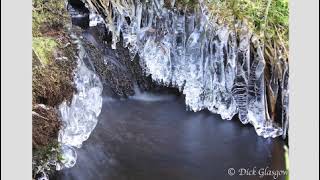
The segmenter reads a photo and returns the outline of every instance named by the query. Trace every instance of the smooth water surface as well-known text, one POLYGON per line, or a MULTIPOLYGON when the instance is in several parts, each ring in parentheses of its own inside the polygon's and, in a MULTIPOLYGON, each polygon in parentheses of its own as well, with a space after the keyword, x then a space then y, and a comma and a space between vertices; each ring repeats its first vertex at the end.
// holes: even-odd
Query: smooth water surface
MULTIPOLYGON (((283 140, 279 138, 273 139, 267 139, 257 136, 252 125, 245 126, 238 120, 223 120, 217 115, 205 111, 197 113, 186 111, 183 98, 172 95, 161 95, 139 94, 139 97, 134 97, 127 100, 117 100, 105 97, 99 121, 97 126, 89 138, 78 151, 78 158, 76 166, 70 169, 66 169, 59 173, 57 179, 66 180, 183 180, 219 180, 228 179, 253 180, 257 179, 272 180, 273 176, 265 176, 261 179, 257 176, 229 176, 227 170, 231 167, 235 169, 244 168, 264 168, 284 170, 284 161, 283 140)), ((285 179, 281 177, 277 179, 285 179)))

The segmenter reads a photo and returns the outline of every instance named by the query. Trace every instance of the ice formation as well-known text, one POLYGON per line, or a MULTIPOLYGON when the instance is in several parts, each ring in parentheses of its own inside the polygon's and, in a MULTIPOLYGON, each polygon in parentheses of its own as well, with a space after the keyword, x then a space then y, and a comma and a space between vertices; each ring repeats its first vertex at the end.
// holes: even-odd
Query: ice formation
MULTIPOLYGON (((61 115, 62 127, 59 132, 58 140, 61 145, 61 149, 63 158, 63 167, 69 168, 75 165, 77 157, 75 150, 75 148, 80 148, 83 142, 88 139, 90 134, 93 130, 98 122, 97 118, 101 111, 102 105, 102 92, 103 88, 99 78, 96 74, 87 68, 84 62, 85 58, 88 58, 84 49, 80 43, 77 39, 78 49, 78 62, 74 80, 77 92, 74 96, 70 104, 64 102, 59 106, 59 110, 61 115)), ((72 37, 76 38, 75 36, 72 37)))
MULTIPOLYGON (((207 109, 214 113, 220 114, 223 119, 230 119, 237 114, 243 124, 249 123, 253 125, 258 135, 265 137, 273 137, 284 135, 288 127, 288 63, 282 59, 278 59, 282 64, 282 68, 270 71, 273 79, 265 80, 265 72, 266 64, 261 43, 248 29, 245 23, 237 22, 234 29, 217 23, 214 17, 210 16, 203 0, 199 0, 200 7, 192 13, 174 8, 174 0, 171 4, 171 8, 166 6, 164 0, 86 0, 85 2, 92 14, 91 19, 95 19, 92 25, 97 23, 96 19, 103 20, 107 28, 112 34, 112 48, 116 48, 116 44, 122 42, 124 47, 128 48, 132 59, 138 54, 140 65, 144 68, 146 75, 151 75, 152 79, 160 84, 177 87, 185 96, 185 102, 188 108, 194 111, 199 111, 203 109, 207 109), (275 102, 270 103, 267 93, 273 95, 276 100, 280 97, 281 115, 281 125, 276 124, 269 114, 269 106, 276 106, 275 102), (92 17, 98 14, 99 18, 92 17), (280 87, 281 93, 277 94, 280 87)), ((280 64, 271 64, 271 70, 280 64)))

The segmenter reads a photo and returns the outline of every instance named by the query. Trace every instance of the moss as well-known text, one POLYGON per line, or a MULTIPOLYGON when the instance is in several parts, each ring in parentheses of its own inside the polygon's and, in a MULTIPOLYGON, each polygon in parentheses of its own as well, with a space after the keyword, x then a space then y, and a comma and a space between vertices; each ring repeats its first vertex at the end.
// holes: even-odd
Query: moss
POLYGON ((61 128, 60 118, 57 112, 56 107, 64 101, 70 102, 75 91, 73 80, 73 71, 76 66, 76 57, 77 50, 75 45, 73 44, 66 25, 70 24, 71 20, 65 8, 64 0, 33 0, 32 21, 33 38, 32 47, 32 70, 33 74, 32 83, 32 102, 33 108, 32 121, 33 125, 32 130, 33 164, 33 179, 41 172, 49 174, 55 170, 54 166, 48 162, 57 162, 61 161, 61 156, 57 142, 59 129, 61 128))
POLYGON ((43 65, 44 64, 48 64, 51 58, 53 58, 53 54, 54 50, 58 45, 56 41, 52 38, 44 37, 34 37, 32 43, 32 48, 37 57, 43 65))
POLYGON ((73 84, 73 70, 76 64, 75 57, 77 51, 75 45, 72 45, 71 39, 65 26, 67 24, 72 22, 65 8, 64 0, 56 0, 52 1, 40 0, 33 0, 33 44, 32 42, 33 56, 33 104, 43 104, 54 107, 65 100, 71 100, 74 91, 73 84))
POLYGON ((232 25, 234 24, 235 20, 245 20, 253 32, 266 42, 270 41, 276 41, 280 44, 284 44, 288 50, 287 44, 288 45, 289 13, 288 0, 264 0, 266 1, 258 0, 213 0, 208 4, 210 11, 212 15, 217 17, 223 22, 232 25), (282 42, 278 42, 281 40, 282 42))
POLYGON ((32 19, 32 25, 33 37, 42 36, 40 35, 49 29, 58 29, 63 27, 69 19, 67 12, 65 8, 65 5, 63 0, 33 0, 32 19))
POLYGON ((55 141, 57 138, 60 125, 60 122, 58 118, 58 114, 55 109, 49 106, 39 105, 34 105, 33 107, 32 120, 33 125, 32 134, 32 140, 33 138, 32 144, 34 149, 45 147, 51 144, 51 142, 55 141))
MULTIPOLYGON (((62 102, 66 100, 66 101, 70 101, 76 89, 73 86, 73 70, 76 62, 70 61, 63 62, 59 62, 49 63, 48 66, 42 67, 44 66, 33 66, 33 80, 32 84, 33 88, 33 104, 43 104, 48 105, 53 107, 58 105, 62 102)), ((36 63, 35 57, 33 62, 36 63)))
POLYGON ((33 179, 37 179, 37 175, 42 175, 38 173, 40 172, 44 172, 48 175, 50 176, 51 175, 55 172, 55 166, 49 162, 61 163, 63 160, 60 145, 58 142, 59 141, 53 141, 48 145, 40 148, 34 149, 33 148, 33 152, 32 169, 33 179))

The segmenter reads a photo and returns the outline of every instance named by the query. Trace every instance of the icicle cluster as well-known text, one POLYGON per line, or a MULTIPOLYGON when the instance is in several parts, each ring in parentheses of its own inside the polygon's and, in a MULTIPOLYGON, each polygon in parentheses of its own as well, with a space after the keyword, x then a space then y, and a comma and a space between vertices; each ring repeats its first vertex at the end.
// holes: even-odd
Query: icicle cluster
POLYGON ((245 24, 240 22, 232 29, 225 25, 220 25, 210 16, 203 0, 199 0, 199 8, 192 13, 175 9, 173 0, 171 4, 172 8, 166 8, 163 0, 111 0, 86 0, 87 5, 93 14, 99 14, 101 18, 91 18, 102 20, 106 27, 112 34, 112 48, 116 48, 116 44, 123 38, 123 46, 128 48, 132 59, 138 54, 140 58, 140 64, 144 68, 146 75, 151 75, 153 80, 161 84, 177 87, 185 96, 185 102, 188 108, 194 111, 199 111, 203 109, 207 109, 214 113, 220 114, 222 118, 230 120, 234 115, 238 114, 240 121, 244 124, 251 123, 255 128, 258 135, 265 137, 274 137, 283 135, 288 125, 288 103, 287 70, 282 75, 274 76, 275 80, 279 79, 285 84, 282 88, 281 98, 282 116, 282 126, 278 126, 269 116, 264 73, 266 64, 260 42, 248 29, 245 24))
MULTIPOLYGON (((102 105, 102 92, 103 88, 99 78, 96 74, 87 68, 83 60, 85 58, 87 58, 86 53, 84 49, 80 43, 77 39, 78 49, 78 63, 77 68, 75 74, 75 82, 77 93, 74 95, 70 105, 65 102, 60 105, 59 109, 61 116, 62 123, 62 127, 59 132, 58 140, 61 145, 61 149, 63 157, 63 167, 57 167, 57 171, 64 167, 70 168, 74 166, 76 162, 77 156, 76 152, 74 147, 80 148, 83 142, 89 138, 89 136, 95 127, 98 121, 97 118, 101 111, 102 105)), ((76 38, 75 35, 71 37, 76 38)))

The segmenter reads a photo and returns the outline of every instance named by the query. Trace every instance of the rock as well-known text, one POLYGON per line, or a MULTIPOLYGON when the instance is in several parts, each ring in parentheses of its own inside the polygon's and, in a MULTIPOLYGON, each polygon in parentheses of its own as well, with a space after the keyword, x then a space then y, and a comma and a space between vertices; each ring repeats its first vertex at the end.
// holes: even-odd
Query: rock
MULTIPOLYGON (((144 73, 140 64, 137 56, 135 60, 130 61, 130 57, 128 49, 124 48, 119 41, 117 45, 117 49, 112 49, 110 36, 104 26, 98 26, 92 27, 82 26, 83 22, 79 22, 77 25, 82 28, 74 28, 78 36, 83 36, 83 46, 87 51, 88 57, 92 62, 86 61, 85 62, 90 69, 96 72, 99 76, 104 86, 104 91, 105 95, 120 97, 127 97, 133 95, 135 86, 139 87, 142 90, 150 90, 156 87, 155 83, 153 83, 151 77, 147 77, 144 73)), ((73 9, 74 16, 78 17, 76 9, 73 9)), ((85 18, 84 20, 86 23, 87 21, 85 18)))

